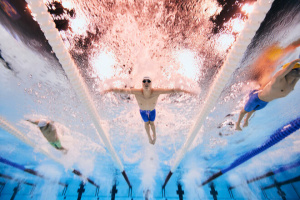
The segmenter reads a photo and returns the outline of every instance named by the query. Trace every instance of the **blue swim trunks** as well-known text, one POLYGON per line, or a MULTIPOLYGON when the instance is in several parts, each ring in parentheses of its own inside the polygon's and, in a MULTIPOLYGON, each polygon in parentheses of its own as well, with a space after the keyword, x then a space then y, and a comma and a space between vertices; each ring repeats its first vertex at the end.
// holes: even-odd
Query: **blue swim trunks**
POLYGON ((259 110, 265 107, 268 103, 268 102, 263 101, 259 99, 258 94, 258 90, 254 90, 252 91, 251 91, 249 95, 249 99, 246 104, 244 108, 245 111, 249 112, 255 110, 259 110))
POLYGON ((155 109, 151 111, 149 110, 140 110, 140 112, 141 116, 144 121, 144 122, 153 121, 155 120, 156 115, 156 111, 155 109))

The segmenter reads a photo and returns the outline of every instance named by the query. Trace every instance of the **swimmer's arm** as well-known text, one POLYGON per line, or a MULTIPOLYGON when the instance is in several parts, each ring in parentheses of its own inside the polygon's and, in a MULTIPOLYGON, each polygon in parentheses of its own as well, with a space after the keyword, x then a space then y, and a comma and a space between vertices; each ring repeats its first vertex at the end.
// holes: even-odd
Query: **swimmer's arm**
POLYGON ((29 119, 25 120, 33 124, 38 125, 39 121, 40 120, 36 120, 34 121, 29 119))
POLYGON ((157 89, 153 89, 153 93, 156 94, 166 94, 177 93, 181 92, 193 95, 196 95, 196 93, 186 90, 178 88, 170 89, 164 89, 161 88, 157 89))
POLYGON ((300 62, 300 59, 297 59, 289 63, 289 65, 285 68, 277 72, 274 76, 274 78, 278 78, 281 79, 285 77, 293 68, 296 63, 299 62, 300 62))
POLYGON ((104 90, 102 93, 106 94, 105 93, 113 92, 117 93, 130 94, 136 94, 141 93, 141 89, 137 89, 133 88, 130 89, 126 88, 111 88, 107 90, 104 90))
MULTIPOLYGON (((29 119, 25 120, 33 124, 38 125, 40 121, 41 120, 34 120, 34 121, 29 119)), ((47 121, 47 126, 49 124, 53 127, 54 127, 53 124, 55 122, 51 121, 47 121)))
POLYGON ((292 44, 287 47, 291 47, 290 46, 294 49, 291 50, 293 50, 298 47, 300 46, 300 39, 297 40, 292 43, 292 44))

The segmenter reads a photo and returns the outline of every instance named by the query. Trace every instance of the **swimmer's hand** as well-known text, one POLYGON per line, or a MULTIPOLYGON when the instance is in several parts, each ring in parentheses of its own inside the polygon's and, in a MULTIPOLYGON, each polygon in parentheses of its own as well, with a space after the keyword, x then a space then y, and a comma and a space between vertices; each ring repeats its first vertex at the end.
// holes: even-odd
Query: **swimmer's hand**
POLYGON ((110 89, 103 90, 101 93, 103 95, 113 91, 114 90, 110 88, 110 89))
POLYGON ((24 120, 33 124, 37 125, 39 121, 38 120, 34 121, 29 119, 24 120))
POLYGON ((198 95, 195 91, 191 91, 183 89, 175 89, 172 91, 177 92, 182 92, 190 95, 197 96, 198 95))
POLYGON ((186 90, 182 90, 179 92, 183 92, 192 96, 198 96, 198 92, 194 91, 186 90))
POLYGON ((188 93, 193 96, 198 96, 198 93, 191 91, 193 92, 188 93))

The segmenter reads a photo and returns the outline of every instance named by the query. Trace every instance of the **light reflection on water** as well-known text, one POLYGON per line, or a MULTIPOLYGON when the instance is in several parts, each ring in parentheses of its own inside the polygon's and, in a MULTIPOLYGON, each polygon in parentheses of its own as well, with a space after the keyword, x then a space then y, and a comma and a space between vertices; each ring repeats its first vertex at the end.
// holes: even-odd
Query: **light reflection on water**
MULTIPOLYGON (((92 36, 83 34, 81 35, 75 32, 69 32, 66 35, 71 44, 70 50, 79 51, 83 48, 88 52, 83 54, 90 60, 94 60, 97 55, 107 49, 114 54, 117 62, 113 67, 119 72, 118 76, 126 76, 129 81, 125 84, 136 85, 136 80, 140 80, 140 77, 147 74, 158 80, 167 78, 161 73, 172 67, 171 78, 177 79, 186 75, 178 70, 181 68, 180 63, 173 56, 179 51, 191 51, 195 58, 199 60, 205 58, 206 66, 210 67, 215 64, 214 59, 209 59, 207 55, 213 54, 221 58, 225 55, 218 55, 219 51, 212 32, 213 23, 209 19, 220 12, 221 8, 216 1, 201 1, 197 2, 191 1, 184 2, 152 1, 108 1, 104 2, 84 1, 74 1, 72 4, 76 11, 76 18, 88 18, 85 28, 92 36), (82 43, 85 38, 86 40, 80 47, 79 42, 82 43), (87 37, 93 38, 89 41, 87 37), (207 38, 213 38, 208 41, 207 38)), ((93 64, 89 62, 88 70, 94 70, 93 64)), ((103 77, 106 71, 101 71, 103 77)))

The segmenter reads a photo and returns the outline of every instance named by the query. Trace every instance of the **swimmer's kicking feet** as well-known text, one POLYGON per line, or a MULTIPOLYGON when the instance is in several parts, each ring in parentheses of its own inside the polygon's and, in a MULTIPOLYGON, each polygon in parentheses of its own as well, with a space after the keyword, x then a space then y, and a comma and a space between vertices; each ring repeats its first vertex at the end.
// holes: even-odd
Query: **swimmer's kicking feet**
POLYGON ((159 95, 162 94, 169 94, 178 92, 182 92, 195 95, 195 93, 186 90, 180 89, 170 89, 152 88, 152 82, 151 78, 146 76, 142 80, 142 88, 140 89, 130 88, 132 89, 123 88, 125 89, 113 88, 104 91, 104 93, 111 92, 134 94, 140 109, 140 113, 142 118, 144 122, 145 129, 149 140, 149 143, 154 145, 156 141, 156 128, 154 123, 156 115, 156 111, 155 109, 159 95), (153 135, 151 138, 150 129, 152 130, 153 135))
POLYGON ((281 70, 276 73, 269 82, 263 89, 259 90, 254 90, 250 92, 249 99, 246 104, 244 108, 240 112, 240 114, 237 122, 236 123, 236 130, 242 130, 240 126, 241 121, 246 114, 247 115, 244 121, 244 127, 248 126, 249 119, 254 112, 263 108, 271 101, 275 99, 284 97, 288 95, 294 88, 300 77, 300 58, 293 61, 284 65, 281 70))

